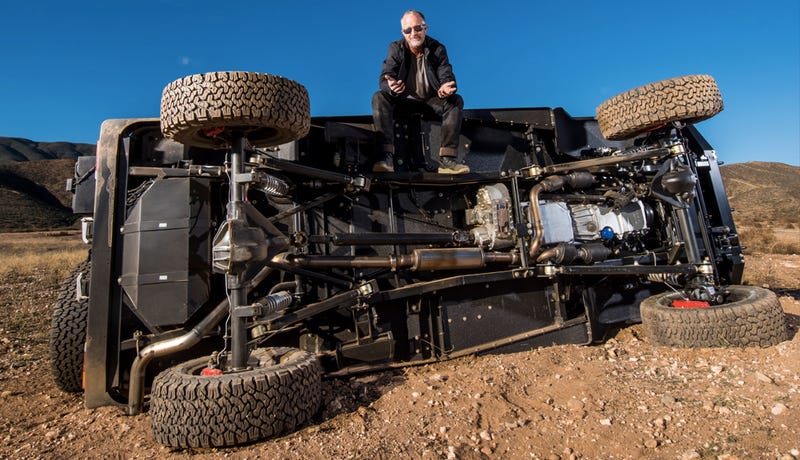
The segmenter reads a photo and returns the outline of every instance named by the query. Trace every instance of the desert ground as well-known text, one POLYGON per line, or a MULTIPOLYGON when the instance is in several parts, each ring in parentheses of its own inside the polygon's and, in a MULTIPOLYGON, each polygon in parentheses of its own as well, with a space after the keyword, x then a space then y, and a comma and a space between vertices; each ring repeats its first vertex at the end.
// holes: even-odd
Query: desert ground
POLYGON ((768 287, 777 293, 787 316, 790 340, 770 348, 680 349, 650 345, 640 325, 623 325, 613 330, 601 344, 586 346, 555 346, 511 354, 472 357, 436 364, 324 382, 324 408, 308 426, 283 437, 232 449, 176 450, 159 445, 151 438, 148 413, 128 418, 119 407, 84 409, 81 394, 62 393, 52 381, 48 359, 48 332, 56 292, 70 268, 85 257, 85 249, 74 232, 0 234, 2 260, 0 294, 0 458, 30 459, 37 458, 308 458, 576 459, 662 458, 667 459, 800 459, 800 268, 800 255, 752 253, 746 257, 745 283, 768 287))

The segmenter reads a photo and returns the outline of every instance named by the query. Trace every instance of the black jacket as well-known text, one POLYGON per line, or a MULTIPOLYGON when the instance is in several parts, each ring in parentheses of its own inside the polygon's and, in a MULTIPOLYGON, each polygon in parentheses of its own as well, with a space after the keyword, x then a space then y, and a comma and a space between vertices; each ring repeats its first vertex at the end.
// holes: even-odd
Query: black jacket
MULTIPOLYGON (((438 90, 442 84, 456 80, 449 61, 445 46, 430 36, 426 36, 424 44, 426 71, 431 86, 434 90, 438 90)), ((381 73, 379 77, 379 86, 382 91, 392 94, 384 75, 388 75, 399 80, 406 81, 409 73, 410 66, 415 60, 405 40, 401 39, 389 44, 387 55, 383 63, 381 73)))

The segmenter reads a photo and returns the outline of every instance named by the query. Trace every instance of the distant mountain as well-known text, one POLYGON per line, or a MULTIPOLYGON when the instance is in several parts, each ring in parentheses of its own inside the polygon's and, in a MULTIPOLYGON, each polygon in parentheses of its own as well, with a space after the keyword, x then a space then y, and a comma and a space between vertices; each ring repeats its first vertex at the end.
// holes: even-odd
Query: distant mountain
POLYGON ((0 137, 0 164, 13 162, 56 159, 75 159, 79 156, 91 155, 95 155, 95 145, 91 144, 60 142, 36 142, 22 138, 0 137))

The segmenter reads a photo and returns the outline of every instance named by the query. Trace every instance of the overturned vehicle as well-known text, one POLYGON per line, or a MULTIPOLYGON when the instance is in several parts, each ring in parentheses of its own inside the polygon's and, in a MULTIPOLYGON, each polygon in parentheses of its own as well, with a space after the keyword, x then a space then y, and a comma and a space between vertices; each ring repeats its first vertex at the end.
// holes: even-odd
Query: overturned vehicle
POLYGON ((666 346, 768 346, 786 339, 785 318, 775 295, 764 289, 740 285, 743 267, 741 248, 721 179, 717 155, 692 124, 722 111, 722 100, 714 79, 699 74, 653 83, 616 96, 597 107, 597 117, 574 118, 560 108, 465 109, 459 151, 472 172, 457 176, 436 174, 440 121, 428 113, 402 113, 396 124, 397 167, 390 173, 370 173, 376 147, 370 116, 310 118, 307 92, 301 85, 277 76, 242 72, 218 72, 187 77, 168 84, 163 93, 160 119, 109 120, 103 124, 95 158, 80 158, 73 183, 75 212, 84 214, 84 239, 91 244, 90 257, 63 287, 50 329, 54 379, 64 391, 85 391, 86 406, 121 405, 132 415, 149 408, 155 439, 174 447, 232 446, 286 433, 308 422, 320 408, 322 378, 432 362, 472 354, 526 350, 544 345, 600 341, 611 324, 642 321, 649 341, 666 346))

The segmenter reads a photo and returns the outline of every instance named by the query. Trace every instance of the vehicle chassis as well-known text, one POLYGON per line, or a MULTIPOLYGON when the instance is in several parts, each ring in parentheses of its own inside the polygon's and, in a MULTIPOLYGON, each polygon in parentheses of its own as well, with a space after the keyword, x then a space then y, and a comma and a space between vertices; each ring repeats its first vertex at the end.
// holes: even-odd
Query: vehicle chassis
POLYGON ((410 114, 397 122, 399 162, 395 173, 368 173, 372 150, 371 117, 314 117, 307 137, 266 149, 250 148, 243 134, 232 132, 231 149, 207 149, 182 145, 161 135, 158 119, 109 120, 103 124, 97 152, 91 259, 92 266, 85 368, 86 407, 126 404, 131 415, 140 412, 154 374, 187 358, 212 354, 208 365, 232 372, 248 368, 249 350, 256 345, 297 347, 317 355, 327 375, 335 376, 437 361, 471 354, 524 350, 549 344, 586 343, 601 339, 608 324, 637 320, 641 300, 672 287, 697 300, 715 303, 724 286, 741 282, 743 260, 715 152, 693 126, 674 122, 631 140, 609 141, 602 136, 594 118, 573 118, 561 109, 471 109, 464 112, 462 149, 473 172, 462 177, 434 174, 440 122, 428 114, 410 114), (654 205, 643 214, 659 223, 577 244, 546 236, 564 229, 546 228, 540 203, 563 202, 621 209, 647 199, 654 205), (477 212, 479 194, 491 195, 477 212))

